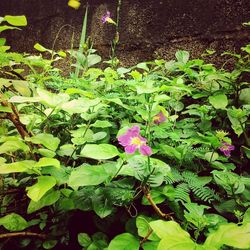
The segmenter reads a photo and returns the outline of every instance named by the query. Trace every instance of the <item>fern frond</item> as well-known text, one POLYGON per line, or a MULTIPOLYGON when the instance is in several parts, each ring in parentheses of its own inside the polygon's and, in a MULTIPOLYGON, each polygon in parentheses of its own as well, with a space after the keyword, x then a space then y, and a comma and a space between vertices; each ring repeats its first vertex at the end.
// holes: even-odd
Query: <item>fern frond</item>
POLYGON ((188 186, 189 185, 185 183, 181 183, 177 185, 175 189, 175 199, 178 200, 184 201, 187 202, 191 202, 189 195, 190 190, 188 186))
POLYGON ((182 176, 178 170, 173 168, 172 170, 171 168, 171 174, 169 174, 169 175, 165 177, 165 180, 166 184, 171 184, 178 183, 182 181, 183 181, 183 177, 182 176))
POLYGON ((215 194, 214 190, 213 190, 208 187, 199 186, 193 185, 189 185, 190 190, 191 189, 195 196, 196 196, 200 199, 204 201, 206 201, 210 203, 211 202, 217 198, 216 194, 215 194))

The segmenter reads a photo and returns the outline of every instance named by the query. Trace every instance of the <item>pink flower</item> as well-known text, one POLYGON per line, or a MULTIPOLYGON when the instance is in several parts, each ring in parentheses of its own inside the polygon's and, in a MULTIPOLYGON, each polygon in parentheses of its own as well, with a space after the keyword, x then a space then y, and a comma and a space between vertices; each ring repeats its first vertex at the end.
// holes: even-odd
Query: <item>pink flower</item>
POLYGON ((141 154, 147 156, 148 156, 152 154, 152 150, 150 147, 146 145, 147 140, 141 136, 140 135, 140 128, 137 126, 133 126, 133 127, 128 129, 126 133, 118 137, 119 144, 125 147, 125 152, 129 154, 133 154, 138 149, 141 154))
POLYGON ((160 112, 155 116, 153 117, 153 121, 155 124, 159 124, 165 121, 166 121, 166 117, 164 115, 162 111, 160 112))
POLYGON ((116 24, 112 18, 111 19, 111 14, 108 10, 105 15, 102 16, 101 20, 103 24, 107 22, 112 24, 116 25, 116 24))
POLYGON ((235 149, 236 148, 232 145, 226 142, 223 142, 221 147, 218 149, 222 152, 223 152, 225 156, 230 157, 231 155, 231 151, 235 149))

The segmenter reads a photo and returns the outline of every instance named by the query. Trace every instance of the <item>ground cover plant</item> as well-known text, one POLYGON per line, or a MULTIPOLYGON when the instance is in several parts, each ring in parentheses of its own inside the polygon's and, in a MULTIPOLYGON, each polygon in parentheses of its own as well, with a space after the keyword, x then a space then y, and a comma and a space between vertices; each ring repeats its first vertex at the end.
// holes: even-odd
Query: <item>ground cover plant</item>
MULTIPOLYGON (((111 59, 104 68, 97 67, 101 59, 86 36, 87 15, 86 11, 79 51, 56 51, 44 47, 38 43, 34 46, 40 54, 34 55, 11 52, 4 38, 0 38, 0 135, 0 245, 1 249, 63 249, 114 250, 127 249, 131 250, 234 249, 250 249, 250 180, 249 169, 250 147, 249 129, 250 97, 249 75, 250 65, 250 45, 246 45, 239 54, 224 52, 225 62, 230 57, 236 58, 233 70, 219 69, 201 59, 190 59, 188 51, 177 51, 175 60, 167 61, 161 59, 140 63, 132 67, 121 67, 115 55, 115 49, 119 42, 117 32, 112 45, 111 59), (67 56, 71 58, 73 67, 69 76, 63 77, 60 70, 53 65, 57 60, 64 60, 67 56)), ((0 32, 10 29, 19 29, 27 24, 25 16, 5 16, 0 19, 0 32)), ((118 21, 112 19, 108 11, 102 20, 104 26, 108 23, 118 30, 118 21)), ((79 1, 71 0, 71 5, 78 7, 79 1)))

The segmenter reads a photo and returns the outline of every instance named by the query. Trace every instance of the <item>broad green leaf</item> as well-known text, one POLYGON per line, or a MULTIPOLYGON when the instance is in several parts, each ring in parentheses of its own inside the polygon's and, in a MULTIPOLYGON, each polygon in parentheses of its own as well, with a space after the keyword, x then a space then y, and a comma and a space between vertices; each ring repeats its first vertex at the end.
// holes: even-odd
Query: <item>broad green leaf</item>
POLYGON ((49 166, 53 166, 57 168, 60 168, 60 162, 56 159, 44 157, 42 159, 41 157, 37 163, 36 163, 35 167, 42 167, 49 166))
POLYGON ((29 147, 25 143, 20 140, 10 140, 12 141, 7 141, 3 143, 0 147, 0 154, 9 153, 16 152, 14 151, 20 150, 25 152, 29 151, 29 147))
POLYGON ((78 99, 76 99, 63 104, 62 106, 61 106, 63 110, 64 110, 70 114, 81 113, 87 112, 91 106, 92 107, 95 106, 100 103, 100 99, 96 98, 97 99, 80 98, 78 99))
POLYGON ((29 97, 31 94, 31 92, 29 87, 29 83, 27 81, 21 80, 10 79, 0 78, 1 83, 0 84, 6 86, 6 87, 13 86, 21 95, 29 97))
POLYGON ((160 242, 144 242, 142 246, 143 250, 157 250, 159 243, 160 242))
POLYGON ((245 213, 243 219, 243 224, 245 224, 250 223, 250 208, 248 208, 245 213))
POLYGON ((113 127, 112 126, 112 124, 110 122, 106 121, 97 120, 98 121, 94 121, 96 122, 90 126, 96 127, 99 128, 113 127))
POLYGON ((45 241, 44 241, 42 246, 43 246, 44 249, 51 249, 55 247, 57 243, 57 240, 47 240, 45 241))
MULTIPOLYGON (((0 46, 4 46, 6 42, 6 39, 4 38, 0 38, 0 46)), ((0 19, 1 20, 1 17, 0 19)), ((1 21, 0 22, 1 24, 1 21)))
POLYGON ((205 159, 209 162, 213 162, 217 160, 219 156, 218 153, 214 152, 207 152, 205 155, 205 159))
POLYGON ((70 156, 74 153, 75 147, 73 144, 65 144, 64 146, 63 144, 57 152, 58 155, 61 156, 70 156))
POLYGON ((104 139, 107 135, 107 133, 105 132, 99 132, 94 134, 93 134, 92 138, 94 142, 100 140, 104 139))
POLYGON ((98 185, 104 182, 110 175, 110 174, 106 172, 104 166, 102 165, 92 166, 88 165, 84 165, 77 168, 73 171, 72 171, 70 176, 69 178, 68 185, 74 188, 78 188, 80 186, 85 186, 98 185))
POLYGON ((30 97, 18 96, 14 96, 10 98, 9 101, 11 103, 21 103, 32 102, 30 103, 39 102, 40 100, 40 98, 36 96, 37 97, 30 97))
POLYGON ((92 241, 88 234, 84 233, 79 233, 78 236, 78 240, 79 244, 83 247, 88 247, 90 245, 92 241))
POLYGON ((67 94, 63 93, 55 94, 57 93, 52 93, 46 90, 37 88, 37 93, 39 97, 41 103, 48 106, 52 108, 54 108, 62 104, 67 102, 70 98, 71 97, 67 94))
POLYGON ((209 103, 216 109, 225 109, 228 104, 228 100, 226 95, 224 94, 220 94, 218 95, 210 96, 209 99, 209 103))
POLYGON ((29 225, 27 221, 21 216, 15 213, 12 213, 0 218, 0 225, 4 227, 6 229, 10 231, 21 231, 28 227, 29 225))
POLYGON ((28 192, 27 191, 27 196, 32 200, 36 202, 40 200, 45 194, 48 190, 49 190, 54 186, 56 185, 56 180, 54 177, 50 176, 40 176, 38 177, 37 178, 38 182, 32 186, 26 188, 28 192))
POLYGON ((109 245, 107 250, 139 250, 140 245, 139 240, 132 235, 133 234, 128 233, 125 233, 118 235, 113 239, 111 241, 109 245))
MULTIPOLYGON (((136 218, 136 224, 138 231, 138 235, 144 238, 145 237, 146 237, 151 230, 152 230, 149 224, 153 219, 149 217, 142 215, 141 215, 136 218)), ((155 241, 159 241, 159 239, 155 233, 153 231, 148 238, 150 240, 155 241)))
POLYGON ((136 67, 144 70, 148 72, 149 70, 149 69, 146 63, 144 62, 137 64, 136 67))
POLYGON ((88 55, 87 58, 88 67, 90 67, 100 62, 101 62, 101 57, 99 55, 93 54, 92 55, 88 55))
POLYGON ((25 137, 26 141, 30 141, 35 144, 41 144, 45 147, 53 151, 55 151, 57 149, 60 142, 60 140, 52 135, 51 134, 41 133, 29 138, 30 137, 25 137))
POLYGON ((4 20, 8 22, 10 24, 14 26, 26 26, 27 24, 27 20, 25 16, 23 15, 19 16, 15 16, 7 15, 5 17, 4 15, 4 20))
POLYGON ((38 150, 39 154, 40 154, 45 157, 52 158, 57 154, 55 152, 48 149, 40 148, 38 150))
POLYGON ((34 167, 36 162, 31 160, 25 160, 23 161, 17 162, 6 164, 1 164, 0 167, 0 174, 18 173, 24 172, 28 172, 34 167))
POLYGON ((197 246, 197 244, 192 241, 190 237, 189 233, 182 229, 180 225, 176 222, 172 221, 168 221, 158 220, 149 223, 151 227, 158 236, 162 239, 159 244, 157 250, 182 250, 191 249, 195 250, 197 246))
POLYGON ((239 100, 244 104, 250 104, 250 88, 245 88, 240 91, 239 100))
POLYGON ((36 202, 32 200, 30 202, 27 211, 28 214, 32 213, 46 206, 49 206, 55 203, 60 197, 60 191, 56 190, 57 191, 53 190, 52 191, 45 194, 40 200, 36 202))
POLYGON ((97 189, 94 194, 93 194, 91 198, 92 202, 93 209, 96 214, 101 218, 104 218, 112 214, 113 210, 113 205, 111 201, 107 199, 106 195, 105 195, 101 189, 97 189))
POLYGON ((88 144, 84 146, 84 147, 81 151, 80 156, 94 159, 99 160, 109 159, 113 158, 119 154, 119 152, 116 147, 110 144, 88 144))
POLYGON ((12 109, 10 107, 6 106, 4 106, 0 105, 0 112, 8 113, 12 113, 12 109))
POLYGON ((171 221, 156 220, 149 223, 150 226, 157 235, 158 237, 162 239, 170 237, 176 237, 185 239, 189 239, 191 241, 189 233, 182 229, 181 227, 177 222, 171 221))
MULTIPOLYGON (((163 193, 158 190, 153 189, 151 192, 151 196, 154 201, 155 204, 159 204, 165 201, 166 200, 166 196, 162 194, 163 193)), ((150 205, 150 203, 146 197, 144 196, 143 195, 142 204, 145 205, 150 205)))
MULTIPOLYGON (((201 246, 200 246, 194 242, 189 239, 186 239, 178 238, 178 235, 176 235, 175 238, 163 238, 160 242, 158 246, 157 250, 205 250, 207 249, 201 246)), ((217 250, 215 249, 209 248, 209 250, 217 250)))
POLYGON ((250 223, 245 224, 241 226, 237 226, 239 225, 232 223, 228 223, 230 224, 221 225, 218 230, 212 233, 211 232, 205 242, 204 247, 206 247, 206 249, 210 249, 212 247, 219 249, 224 245, 239 249, 249 249, 250 247, 250 223))
POLYGON ((67 54, 63 51, 58 51, 57 54, 61 57, 66 58, 67 54))

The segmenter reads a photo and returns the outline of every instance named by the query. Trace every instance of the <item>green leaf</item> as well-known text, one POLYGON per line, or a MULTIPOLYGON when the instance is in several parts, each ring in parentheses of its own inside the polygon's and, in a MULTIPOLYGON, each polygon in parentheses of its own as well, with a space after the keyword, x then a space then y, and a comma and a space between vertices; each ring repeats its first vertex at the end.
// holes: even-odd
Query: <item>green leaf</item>
POLYGON ((50 176, 40 176, 38 177, 37 178, 38 182, 32 186, 26 188, 28 192, 27 191, 27 196, 32 200, 36 202, 40 200, 45 194, 48 190, 49 190, 54 186, 56 185, 56 180, 54 177, 50 176))
POLYGON ((245 224, 241 226, 237 226, 239 225, 232 223, 228 223, 230 224, 221 225, 218 230, 210 234, 209 235, 205 242, 204 247, 206 247, 206 249, 210 249, 212 247, 219 249, 224 245, 239 249, 246 249, 250 248, 250 223, 245 224))
POLYGON ((68 185, 74 188, 78 188, 80 186, 85 186, 98 185, 104 182, 110 175, 110 174, 105 171, 105 167, 102 165, 92 166, 88 165, 84 165, 82 166, 81 166, 72 171, 71 174, 69 178, 68 185))
POLYGON ((41 154, 41 155, 49 158, 53 158, 56 154, 55 152, 48 149, 40 148, 38 150, 39 154, 41 154))
POLYGON ((166 238, 176 237, 179 238, 188 239, 191 241, 189 233, 182 229, 180 225, 177 222, 171 221, 156 220, 149 223, 150 227, 152 228, 159 238, 163 239, 166 238))
POLYGON ((250 104, 250 88, 245 88, 240 91, 239 100, 242 102, 240 103, 246 104, 250 104))
POLYGON ((91 197, 93 209, 97 215, 101 218, 104 218, 111 214, 113 211, 113 205, 110 200, 108 200, 102 189, 97 189, 92 197, 91 197))
POLYGON ((55 247, 57 243, 57 240, 48 240, 44 242, 43 243, 43 248, 46 249, 51 249, 55 247))
POLYGON ((42 158, 40 158, 38 162, 37 162, 35 166, 38 167, 53 166, 57 168, 60 168, 60 162, 56 159, 44 157, 42 158))
POLYGON ((248 208, 245 213, 243 218, 243 222, 241 223, 245 224, 250 223, 250 208, 248 208))
POLYGON ((20 30, 20 29, 15 27, 6 25, 2 25, 1 27, 0 25, 0 33, 6 30, 14 30, 15 29, 20 30))
POLYGON ((90 67, 100 62, 101 62, 101 57, 99 55, 93 54, 92 55, 88 55, 87 58, 88 67, 90 67))
POLYGON ((157 250, 159 243, 160 242, 144 242, 142 246, 143 250, 157 250))
POLYGON ((207 152, 205 155, 205 159, 209 162, 213 162, 217 160, 219 156, 218 153, 214 152, 207 152))
POLYGON ((94 159, 99 160, 110 159, 118 155, 119 153, 119 152, 115 146, 108 144, 88 144, 84 146, 80 153, 80 156, 94 159))
MULTIPOLYGON (((142 215, 141 215, 136 218, 136 225, 138 229, 138 235, 144 238, 145 237, 147 236, 152 229, 151 228, 149 224, 153 219, 149 217, 142 215)), ((155 233, 153 231, 148 238, 150 240, 155 241, 159 241, 159 239, 155 233)))
POLYGON ((49 52, 51 52, 53 51, 45 48, 45 47, 38 43, 37 42, 34 46, 34 48, 40 52, 47 52, 45 51, 49 52))
POLYGON ((12 113, 12 109, 10 107, 6 106, 4 106, 0 105, 0 112, 8 113, 12 113))
POLYGON ((117 235, 110 243, 107 250, 139 250, 140 245, 139 240, 132 235, 133 234, 127 233, 122 233, 124 234, 117 235))
POLYGON ((149 223, 151 227, 158 236, 162 239, 159 244, 157 250, 182 250, 191 249, 195 250, 198 245, 191 240, 189 233, 182 229, 179 224, 173 221, 166 221, 158 220, 149 223))
POLYGON ((97 120, 96 122, 95 120, 95 123, 91 125, 91 126, 99 128, 103 128, 112 127, 112 124, 110 122, 106 121, 97 120))
MULTIPOLYGON (((178 235, 176 235, 175 238, 165 238, 161 240, 158 246, 157 250, 195 250, 207 250, 201 246, 200 246, 189 239, 178 238, 178 235)), ((214 249, 208 248, 210 249, 208 250, 216 250, 214 249)))
POLYGON ((228 104, 228 100, 226 95, 224 94, 220 94, 218 95, 210 96, 209 99, 209 103, 216 109, 225 109, 228 104))
POLYGON ((6 164, 1 164, 0 167, 0 174, 18 173, 24 172, 28 172, 34 167, 35 163, 35 161, 29 160, 25 160, 23 161, 17 162, 6 164))
POLYGON ((91 106, 92 107, 95 106, 100 103, 100 99, 99 98, 93 99, 83 98, 79 98, 74 100, 73 100, 63 104, 61 107, 62 107, 62 109, 70 114, 81 113, 87 112, 91 106))
POLYGON ((57 202, 60 197, 60 191, 56 190, 57 191, 53 190, 50 192, 49 192, 43 196, 40 200, 36 202, 32 200, 30 202, 27 211, 28 214, 32 213, 44 207, 49 206, 57 202))
POLYGON ((78 236, 78 240, 79 244, 83 247, 88 247, 90 245, 92 241, 88 234, 84 233, 79 233, 78 236))
POLYGON ((27 24, 27 20, 25 16, 24 15, 20 16, 16 16, 6 15, 5 17, 4 15, 4 20, 6 21, 10 24, 14 26, 26 26, 27 24))
POLYGON ((52 108, 54 108, 67 102, 70 98, 71 97, 67 94, 63 93, 52 93, 44 89, 39 89, 38 87, 37 91, 38 97, 39 95, 40 101, 41 103, 48 106, 52 108))
POLYGON ((29 150, 29 147, 25 143, 20 140, 11 140, 4 142, 0 147, 0 154, 9 153, 16 152, 14 151, 20 150, 26 152, 30 151, 29 150))
POLYGON ((41 144, 45 147, 53 151, 55 151, 57 149, 60 142, 60 140, 52 135, 51 134, 41 133, 29 138, 30 137, 25 137, 26 141, 30 141, 35 144, 41 144))
POLYGON ((189 56, 190 56, 188 51, 183 51, 179 50, 181 51, 177 51, 175 54, 177 61, 185 64, 188 62, 189 58, 189 56))
POLYGON ((0 218, 0 225, 2 226, 6 229, 10 231, 21 231, 28 227, 29 226, 27 221, 21 216, 15 213, 12 213, 0 218))
MULTIPOLYGON (((6 39, 4 38, 0 38, 0 46, 4 46, 6 42, 6 39)), ((0 17, 0 19, 1 19, 1 18, 0 17)))

